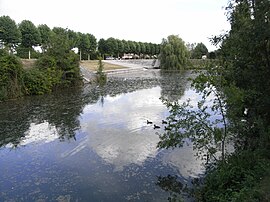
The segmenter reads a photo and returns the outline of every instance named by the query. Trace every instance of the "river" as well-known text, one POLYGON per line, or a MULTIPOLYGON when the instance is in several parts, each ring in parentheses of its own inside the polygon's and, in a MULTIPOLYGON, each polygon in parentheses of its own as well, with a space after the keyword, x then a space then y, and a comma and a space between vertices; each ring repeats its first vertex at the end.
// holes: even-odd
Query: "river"
MULTIPOLYGON (((0 103, 0 201, 129 201, 167 201, 169 197, 180 194, 183 187, 191 185, 191 180, 204 172, 202 162, 194 156, 192 144, 187 144, 183 147, 172 150, 158 149, 156 146, 159 140, 158 134, 162 134, 164 130, 162 122, 169 115, 167 108, 162 104, 161 97, 173 101, 191 99, 196 102, 199 97, 190 87, 190 83, 187 79, 192 76, 191 72, 173 73, 161 73, 157 70, 146 70, 148 71, 119 75, 115 75, 108 78, 108 82, 104 87, 89 85, 60 90, 48 95, 27 97, 17 100, 0 103), (153 129, 153 124, 161 125, 160 129, 153 129), (152 124, 147 124, 147 120, 152 121, 152 124)), ((183 200, 192 200, 185 196, 183 200)))

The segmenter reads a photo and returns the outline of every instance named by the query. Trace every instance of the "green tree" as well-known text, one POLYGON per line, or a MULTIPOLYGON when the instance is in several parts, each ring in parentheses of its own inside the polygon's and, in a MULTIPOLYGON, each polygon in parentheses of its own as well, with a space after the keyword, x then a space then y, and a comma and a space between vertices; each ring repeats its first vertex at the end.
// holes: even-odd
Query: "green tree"
POLYGON ((101 54, 103 59, 104 59, 105 55, 108 51, 108 49, 107 44, 105 39, 101 38, 98 43, 98 50, 100 54, 101 54))
POLYGON ((43 25, 39 25, 38 28, 40 34, 41 42, 41 48, 43 53, 46 52, 50 45, 51 31, 51 29, 45 24, 41 24, 43 25))
POLYGON ((203 54, 204 55, 207 55, 208 54, 208 50, 206 46, 202 43, 198 43, 195 47, 191 52, 191 58, 194 59, 202 59, 203 54))
MULTIPOLYGON (((227 158, 226 146, 229 144, 229 140, 233 137, 233 134, 235 123, 239 123, 237 127, 241 125, 241 116, 236 121, 234 114, 229 114, 228 109, 230 106, 230 101, 241 102, 243 95, 242 91, 233 85, 226 86, 226 80, 221 74, 223 70, 221 66, 214 64, 207 68, 207 71, 201 73, 194 79, 192 85, 196 90, 197 92, 201 94, 202 98, 197 104, 197 106, 191 105, 189 100, 181 104, 176 101, 172 103, 166 100, 165 103, 170 110, 170 115, 168 118, 168 122, 172 123, 171 126, 173 129, 160 136, 161 140, 158 146, 165 148, 182 146, 186 138, 191 139, 194 147, 198 152, 203 154, 206 152, 209 161, 213 159, 215 163, 219 158, 217 153, 221 153, 220 159, 224 162, 227 158), (226 94, 226 92, 230 92, 230 94, 226 94), (234 121, 229 123, 228 117, 230 121, 234 121)), ((242 123, 243 126, 246 123, 242 123)))
POLYGON ((211 68, 201 73, 194 82, 194 87, 201 93, 203 98, 196 108, 190 108, 188 104, 167 103, 172 111, 168 119, 173 121, 176 115, 177 121, 172 126, 172 130, 161 136, 160 146, 165 147, 181 146, 184 135, 192 140, 197 148, 203 147, 207 150, 211 157, 218 149, 221 149, 222 155, 222 161, 214 161, 216 166, 209 166, 206 178, 200 192, 198 201, 263 201, 265 198, 261 194, 261 178, 265 175, 265 171, 269 170, 269 160, 270 140, 269 136, 270 112, 270 83, 269 79, 270 67, 270 40, 269 36, 270 30, 270 12, 269 14, 270 2, 267 0, 230 0, 227 9, 227 15, 231 25, 231 29, 227 34, 212 38, 215 44, 221 43, 221 49, 217 55, 221 58, 217 64, 212 64, 211 68), (226 146, 226 139, 230 140, 230 144, 234 144, 234 153, 227 156, 224 149, 226 146), (209 117, 206 112, 212 110, 222 114, 218 116, 223 118, 219 121, 214 117, 209 117), (205 108, 206 101, 214 100, 212 103, 205 108), (209 96, 211 98, 205 100, 209 96), (213 148, 214 145, 219 146, 213 148))
POLYGON ((188 64, 188 62, 189 54, 184 42, 182 39, 175 35, 169 35, 167 39, 163 39, 161 46, 160 55, 161 68, 166 70, 171 69, 184 69, 188 64))
POLYGON ((130 50, 129 52, 134 54, 135 52, 136 54, 136 47, 135 42, 131 41, 128 41, 129 46, 130 50))
POLYGON ((118 52, 118 44, 116 39, 111 37, 107 39, 106 42, 107 48, 107 52, 105 52, 109 55, 113 56, 117 56, 118 52))
POLYGON ((70 45, 70 49, 72 49, 78 47, 79 35, 78 33, 72 30, 68 29, 67 32, 70 45))
POLYGON ((141 52, 142 54, 146 54, 146 48, 144 43, 140 42, 139 43, 141 48, 141 52))
POLYGON ((151 47, 149 43, 144 43, 145 45, 145 54, 150 54, 151 52, 151 47))
MULTIPOLYGON (((234 1, 230 1, 228 8, 228 13, 231 29, 227 35, 219 38, 222 44, 221 49, 221 57, 227 62, 223 65, 226 69, 226 73, 225 75, 228 81, 234 83, 244 91, 245 97, 243 101, 245 108, 248 109, 247 115, 250 128, 243 138, 245 138, 245 147, 258 148, 259 145, 270 149, 270 140, 269 142, 267 132, 270 122, 270 81, 268 76, 270 72, 270 40, 269 36, 270 30, 270 15, 269 10, 270 6, 270 2, 266 0, 259 1, 249 0, 241 0, 236 5, 234 1)), ((218 42, 216 37, 214 41, 218 42)))
POLYGON ((155 44, 155 55, 159 55, 160 51, 160 45, 159 44, 155 44))
POLYGON ((97 40, 95 36, 91 34, 88 33, 87 36, 89 40, 90 44, 89 49, 87 51, 88 55, 88 59, 90 59, 90 55, 93 54, 97 53, 96 52, 97 46, 97 40))
POLYGON ((44 56, 52 57, 55 62, 56 66, 56 70, 62 72, 61 77, 63 81, 61 82, 64 83, 75 83, 79 81, 80 81, 81 76, 80 75, 79 62, 79 58, 77 54, 70 50, 70 45, 67 32, 66 33, 65 29, 59 28, 53 28, 54 33, 53 31, 51 42, 51 46, 48 50, 44 56))
POLYGON ((96 75, 97 83, 100 85, 105 85, 107 80, 107 77, 105 73, 104 72, 104 65, 102 61, 102 58, 99 58, 99 59, 96 75))
POLYGON ((81 61, 84 57, 85 60, 84 54, 88 54, 90 49, 90 41, 88 36, 86 35, 88 34, 78 33, 79 37, 78 43, 78 47, 80 52, 80 59, 81 61))
POLYGON ((15 21, 13 20, 8 16, 1 16, 0 19, 0 43, 1 43, 10 51, 18 45, 21 41, 21 33, 18 28, 15 21))
POLYGON ((23 93, 23 71, 22 64, 18 58, 16 56, 8 54, 9 53, 5 50, 0 49, 0 101, 10 98, 16 98, 22 95, 23 93))
POLYGON ((123 41, 122 41, 118 39, 117 41, 118 45, 118 58, 121 54, 121 57, 124 53, 124 45, 123 41))
POLYGON ((41 43, 41 39, 39 31, 37 28, 31 21, 27 20, 23 20, 19 25, 19 29, 22 35, 22 46, 28 49, 29 54, 29 58, 30 60, 31 56, 30 52, 33 47, 38 45, 41 43))
POLYGON ((141 46, 139 42, 136 42, 136 54, 140 55, 141 53, 141 46))
POLYGON ((128 42, 129 41, 122 40, 124 45, 124 53, 130 53, 131 49, 130 50, 130 46, 128 42))

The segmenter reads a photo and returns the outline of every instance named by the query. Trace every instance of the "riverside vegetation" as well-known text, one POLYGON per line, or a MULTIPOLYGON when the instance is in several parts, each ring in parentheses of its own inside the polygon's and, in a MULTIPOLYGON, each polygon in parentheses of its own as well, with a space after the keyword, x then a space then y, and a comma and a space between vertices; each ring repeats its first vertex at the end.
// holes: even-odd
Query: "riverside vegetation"
MULTIPOLYGON (((196 181, 197 187, 192 192, 197 201, 270 201, 269 195, 270 191, 269 183, 270 159, 270 120, 270 85, 269 81, 270 65, 270 40, 269 36, 270 30, 270 2, 266 0, 259 1, 249 0, 242 0, 238 1, 230 0, 226 9, 231 28, 229 32, 213 38, 212 43, 221 45, 219 60, 212 64, 208 64, 206 70, 199 73, 198 77, 194 80, 192 85, 202 95, 202 100, 195 105, 188 100, 183 103, 164 101, 171 113, 167 120, 171 123, 171 130, 160 135, 159 147, 163 148, 182 147, 186 138, 191 139, 199 157, 205 158, 207 172, 205 177, 196 181)), ((173 57, 177 63, 177 57, 173 57)))
POLYGON ((46 53, 45 53, 37 60, 34 68, 28 69, 23 69, 20 59, 4 50, 0 50, 0 96, 0 100, 4 100, 8 99, 17 98, 24 95, 38 95, 51 92, 54 88, 64 87, 72 85, 81 83, 81 79, 79 65, 79 59, 78 55, 68 49, 66 41, 62 39, 63 36, 59 35, 55 35, 51 44, 51 46, 46 53))
MULTIPOLYGON (((168 119, 171 129, 160 135, 160 141, 158 145, 160 148, 181 147, 185 139, 190 139, 197 150, 199 156, 206 159, 207 175, 202 179, 198 180, 192 194, 199 201, 269 201, 269 184, 265 183, 269 179, 270 167, 270 126, 270 82, 269 78, 270 68, 270 25, 269 0, 260 1, 252 0, 230 0, 226 9, 231 28, 229 32, 213 38, 212 43, 220 45, 219 57, 215 64, 208 64, 206 71, 200 72, 198 77, 193 82, 193 87, 202 95, 202 100, 193 107, 189 101, 183 103, 171 102, 165 99, 163 101, 171 111, 168 119), (233 146, 234 151, 230 150, 228 146, 233 146), (214 113, 215 117, 210 116, 214 113)), ((22 70, 21 64, 16 57, 1 50, 1 91, 0 96, 4 98, 9 97, 17 97, 23 94, 40 94, 51 91, 55 87, 74 83, 79 77, 78 56, 70 51, 70 44, 61 45, 67 43, 56 38, 54 42, 55 46, 49 46, 47 54, 40 58, 37 63, 38 70, 22 70)), ((187 65, 187 57, 190 57, 186 50, 181 39, 175 36, 171 36, 160 45, 161 68, 166 70, 171 68, 184 69, 187 65)), ((107 52, 105 40, 99 44, 104 54, 107 52)), ((12 48, 12 43, 8 42, 6 46, 12 48)), ((110 53, 119 54, 115 50, 110 53)), ((102 63, 99 64, 102 70, 102 63)))

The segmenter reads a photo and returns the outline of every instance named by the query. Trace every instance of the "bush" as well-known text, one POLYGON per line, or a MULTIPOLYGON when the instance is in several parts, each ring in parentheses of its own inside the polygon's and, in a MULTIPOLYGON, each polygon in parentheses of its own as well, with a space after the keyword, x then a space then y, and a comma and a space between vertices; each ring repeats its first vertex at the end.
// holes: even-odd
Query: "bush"
POLYGON ((56 67, 56 62, 54 58, 46 55, 42 56, 38 61, 37 59, 36 66, 36 67, 43 70, 48 68, 52 68, 56 67))
POLYGON ((102 62, 101 58, 99 58, 98 68, 96 73, 96 77, 97 83, 101 85, 105 85, 107 80, 107 77, 103 70, 104 70, 104 64, 102 62))
POLYGON ((16 98, 22 95, 23 83, 23 77, 22 79, 23 71, 22 64, 17 57, 13 55, 9 55, 5 50, 0 50, 0 101, 10 98, 16 98))
POLYGON ((234 154, 229 158, 227 163, 221 164, 214 170, 209 173, 206 177, 204 184, 199 193, 201 193, 197 196, 199 201, 261 201, 263 196, 261 195, 260 190, 256 189, 256 188, 260 182, 260 179, 267 173, 266 171, 270 169, 269 159, 262 155, 260 151, 243 151, 238 154, 234 154))
POLYGON ((45 73, 34 68, 35 69, 32 69, 25 71, 24 76, 25 89, 25 93, 28 95, 39 95, 51 92, 52 86, 52 85, 48 80, 45 73))

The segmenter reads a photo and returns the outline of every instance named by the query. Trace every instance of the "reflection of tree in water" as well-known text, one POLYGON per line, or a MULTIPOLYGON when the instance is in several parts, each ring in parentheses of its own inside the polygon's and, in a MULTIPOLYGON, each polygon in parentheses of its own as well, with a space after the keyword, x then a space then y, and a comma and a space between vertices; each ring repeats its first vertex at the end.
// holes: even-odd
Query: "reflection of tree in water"
POLYGON ((180 178, 176 176, 168 175, 166 176, 157 176, 157 180, 156 185, 157 185, 162 189, 170 194, 169 198, 168 196, 168 201, 193 201, 192 198, 192 188, 188 188, 188 187, 186 183, 185 184, 181 183, 185 181, 184 178, 180 178))
POLYGON ((160 88, 161 86, 161 98, 169 101, 170 102, 178 101, 182 97, 187 86, 189 81, 188 80, 188 79, 191 74, 190 75, 190 71, 161 71, 160 88))
POLYGON ((82 112, 83 108, 87 105, 96 103, 101 98, 103 98, 108 95, 113 97, 120 94, 133 92, 137 90, 155 87, 161 84, 162 91, 161 93, 163 97, 169 98, 171 100, 179 99, 183 94, 185 86, 187 82, 187 74, 163 73, 161 77, 154 77, 150 78, 144 77, 133 77, 129 78, 119 77, 111 77, 104 86, 86 85, 83 87, 77 87, 66 89, 62 89, 48 95, 28 97, 16 100, 0 103, 0 147, 4 146, 11 143, 16 147, 25 136, 30 127, 31 123, 37 124, 47 122, 56 128, 59 138, 63 140, 71 138, 75 138, 76 131, 80 128, 80 123, 78 118, 82 112))
POLYGON ((182 198, 181 196, 185 188, 178 178, 177 176, 173 176, 169 175, 165 177, 163 176, 158 176, 157 179, 158 177, 156 184, 157 185, 162 189, 165 191, 170 193, 170 196, 168 197, 168 201, 177 201, 182 198))
POLYGON ((94 104, 101 98, 107 95, 114 96, 124 93, 132 92, 140 89, 149 88, 157 85, 159 82, 146 79, 131 79, 111 78, 104 87, 100 87, 93 85, 87 85, 82 88, 78 87, 66 89, 62 89, 48 95, 28 97, 16 100, 11 100, 0 104, 0 148, 12 142, 15 148, 22 141, 30 127, 31 123, 39 124, 45 121, 56 128, 58 136, 62 140, 73 138, 75 139, 76 132, 80 127, 80 123, 78 118, 82 112, 83 108, 88 104, 94 104))
POLYGON ((11 143, 16 147, 25 136, 30 127, 31 123, 39 124, 44 122, 44 121, 48 122, 51 126, 55 126, 57 131, 60 138, 71 138, 75 136, 75 131, 79 128, 79 124, 78 117, 82 111, 83 107, 86 103, 84 101, 81 97, 81 93, 80 89, 76 88, 77 89, 62 90, 49 95, 29 97, 12 101, 1 103, 0 108, 0 147, 1 147, 9 143, 11 143))
POLYGON ((112 77, 114 78, 110 78, 105 86, 101 88, 97 89, 101 94, 101 91, 103 95, 115 96, 119 94, 126 93, 134 92, 134 91, 142 89, 146 89, 154 87, 158 85, 159 85, 159 81, 157 79, 149 78, 142 78, 144 79, 136 78, 120 78, 112 77))

